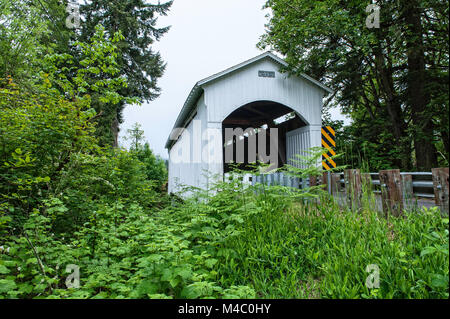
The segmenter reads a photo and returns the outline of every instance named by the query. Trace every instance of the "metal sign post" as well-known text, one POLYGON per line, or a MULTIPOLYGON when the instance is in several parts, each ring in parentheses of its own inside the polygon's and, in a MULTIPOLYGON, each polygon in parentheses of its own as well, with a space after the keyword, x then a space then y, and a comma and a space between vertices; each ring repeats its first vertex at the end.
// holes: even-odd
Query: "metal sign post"
POLYGON ((331 173, 329 170, 327 173, 327 179, 328 191, 331 196, 332 194, 332 190, 331 177, 331 173))

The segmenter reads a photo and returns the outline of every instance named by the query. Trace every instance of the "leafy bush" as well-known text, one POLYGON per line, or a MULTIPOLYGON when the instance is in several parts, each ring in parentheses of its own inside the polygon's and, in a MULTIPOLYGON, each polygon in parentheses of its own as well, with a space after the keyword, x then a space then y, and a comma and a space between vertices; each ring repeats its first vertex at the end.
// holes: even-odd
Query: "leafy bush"
MULTIPOLYGON (((112 204, 98 200, 88 222, 69 238, 56 240, 50 233, 51 218, 35 211, 26 226, 23 235, 10 237, 3 244, 10 249, 1 262, 0 267, 5 278, 0 282, 4 288, 0 292, 0 296, 26 298, 34 297, 95 298, 165 298, 254 297, 254 292, 250 287, 232 286, 224 288, 217 284, 216 258, 218 245, 225 238, 234 235, 229 233, 238 218, 234 216, 218 215, 205 204, 194 203, 149 213, 136 203, 125 205, 120 200, 112 204), (64 289, 65 267, 69 264, 79 265, 81 272, 81 287, 77 289, 64 289)), ((58 212, 62 207, 53 207, 52 212, 58 212)))
MULTIPOLYGON (((139 146, 139 129, 135 129, 135 149, 101 149, 95 136, 97 113, 90 108, 91 97, 84 92, 93 89, 101 101, 115 103, 121 98, 117 91, 123 80, 114 78, 115 64, 114 46, 99 27, 93 43, 80 45, 86 57, 83 63, 87 69, 76 72, 74 84, 59 74, 55 65, 61 56, 51 57, 53 74, 43 75, 41 83, 30 91, 17 86, 9 78, 0 87, 0 298, 346 298, 448 298, 449 276, 448 218, 442 218, 437 210, 409 212, 403 218, 385 219, 365 204, 356 211, 340 207, 318 186, 302 190, 279 186, 247 185, 242 182, 242 172, 236 171, 224 182, 218 182, 207 191, 187 189, 191 195, 186 201, 164 195, 162 190, 167 174, 163 162, 154 157, 148 145, 139 146), (380 270, 380 286, 377 290, 366 287, 367 265, 377 265, 380 270), (107 82, 98 77, 99 63, 103 72, 110 72, 107 82), (68 91, 63 93, 54 87, 55 82, 68 91), (79 287, 76 278, 76 268, 80 270, 79 287)), ((286 173, 302 178, 322 174, 315 164, 322 157, 320 150, 310 158, 298 158, 310 167, 306 169, 285 168, 286 173)))
POLYGON ((164 160, 154 155, 148 143, 145 143, 142 147, 137 149, 133 151, 139 161, 143 163, 146 177, 149 180, 155 181, 156 185, 155 185, 158 189, 162 189, 168 178, 168 174, 166 166, 164 160))
POLYGON ((105 196, 91 202, 89 219, 73 233, 64 238, 51 234, 52 215, 66 212, 65 205, 55 200, 47 201, 45 213, 34 211, 20 236, 11 236, 1 244, 11 249, 2 255, 0 270, 2 274, 0 296, 26 298, 36 297, 55 298, 339 298, 448 298, 448 218, 442 218, 437 210, 407 213, 405 218, 386 219, 369 210, 357 212, 340 208, 327 196, 319 197, 320 205, 313 198, 288 200, 280 194, 288 190, 278 186, 261 189, 242 184, 238 177, 216 185, 213 192, 199 192, 184 202, 167 202, 160 207, 144 208, 137 200, 122 194, 113 201, 104 189, 105 196), (80 289, 64 289, 65 267, 68 263, 80 266, 80 289), (379 289, 368 289, 365 284, 368 274, 365 267, 374 263, 381 269, 379 289))
POLYGON ((130 142, 130 152, 135 155, 135 157, 141 161, 144 165, 145 174, 148 180, 155 181, 155 185, 157 189, 162 190, 164 185, 167 183, 168 175, 167 169, 164 160, 159 157, 160 156, 155 156, 149 146, 148 142, 144 142, 144 132, 141 128, 141 126, 139 123, 135 123, 132 128, 127 130, 127 136, 123 137, 130 142))

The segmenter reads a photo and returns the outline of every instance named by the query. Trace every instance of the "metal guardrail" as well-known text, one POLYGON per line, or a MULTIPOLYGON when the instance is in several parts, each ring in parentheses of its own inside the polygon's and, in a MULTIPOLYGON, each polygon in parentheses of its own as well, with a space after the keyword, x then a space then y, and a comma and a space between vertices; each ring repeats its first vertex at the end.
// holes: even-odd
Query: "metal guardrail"
POLYGON ((416 205, 427 207, 437 206, 444 212, 448 212, 449 201, 448 196, 448 168, 435 168, 430 172, 401 172, 398 170, 385 170, 378 173, 363 173, 358 169, 350 169, 340 173, 324 173, 323 177, 315 178, 306 178, 302 179, 293 177, 279 172, 272 174, 266 174, 256 175, 248 174, 243 182, 254 185, 258 184, 273 185, 278 185, 301 189, 307 188, 311 185, 319 185, 326 184, 328 188, 328 192, 334 196, 342 198, 346 198, 355 192, 361 192, 363 185, 362 183, 370 178, 372 186, 372 192, 381 196, 377 196, 377 200, 382 204, 382 209, 386 211, 393 209, 400 215, 403 205, 410 206, 413 202, 416 205), (398 178, 402 181, 399 183, 398 178))
MULTIPOLYGON (((302 181, 301 179, 292 177, 282 173, 272 173, 274 174, 252 175, 248 175, 245 179, 247 182, 253 184, 260 183, 268 185, 279 185, 297 188, 302 188, 309 187, 310 183, 309 178, 302 181)), ((410 173, 401 173, 402 176, 407 175, 411 175, 413 178, 412 185, 414 192, 414 196, 429 199, 434 199, 434 196, 432 176, 432 172, 412 172, 410 173), (424 177, 426 178, 419 178, 424 177)), ((377 188, 382 187, 379 177, 379 173, 368 173, 371 177, 372 184, 377 188)), ((344 178, 344 173, 339 173, 341 177, 340 181, 341 185, 347 184, 344 178)), ((376 194, 381 194, 381 190, 377 189, 373 191, 376 194)))
MULTIPOLYGON (((430 199, 434 199, 435 197, 433 187, 434 189, 434 185, 432 179, 432 172, 401 172, 400 175, 402 176, 411 175, 413 178, 412 185, 414 192, 415 197, 418 197, 430 199), (425 178, 419 179, 419 177, 429 177, 425 178)), ((379 179, 379 173, 368 173, 372 178, 372 185, 378 187, 382 187, 381 183, 379 179)), ((340 173, 341 176, 340 183, 345 185, 347 183, 343 177, 345 173, 340 173)), ((374 189, 376 190, 372 191, 376 194, 381 194, 381 190, 374 189)))

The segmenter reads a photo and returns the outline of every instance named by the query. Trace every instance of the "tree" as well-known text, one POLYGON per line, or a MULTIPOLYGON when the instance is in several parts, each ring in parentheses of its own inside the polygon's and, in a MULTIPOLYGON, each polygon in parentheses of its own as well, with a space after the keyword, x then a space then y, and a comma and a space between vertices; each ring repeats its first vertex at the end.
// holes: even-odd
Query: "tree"
POLYGON ((144 171, 148 180, 156 183, 157 188, 161 191, 163 187, 167 182, 168 174, 165 162, 161 157, 155 156, 150 148, 149 144, 146 142, 140 149, 135 152, 137 159, 144 164, 144 171))
MULTIPOLYGON (((127 78, 128 86, 120 91, 121 95, 129 97, 137 97, 142 101, 151 101, 158 97, 160 93, 157 80, 163 75, 165 65, 159 53, 152 50, 152 45, 162 37, 168 31, 170 27, 156 28, 158 16, 166 15, 172 4, 172 0, 161 4, 151 4, 144 0, 93 0, 81 6, 81 12, 84 18, 82 25, 81 36, 82 41, 91 37, 97 24, 102 24, 110 34, 120 31, 127 36, 118 43, 119 50, 118 61, 121 76, 127 78)), ((114 117, 105 119, 101 124, 109 134, 107 134, 103 144, 117 146, 118 140, 119 124, 123 122, 122 113, 126 103, 122 102, 114 106, 115 112, 114 117)), ((106 106, 98 104, 96 108, 98 110, 106 106)))
POLYGON ((168 175, 166 165, 163 159, 154 155, 150 147, 148 142, 145 142, 144 136, 144 132, 141 128, 140 124, 135 123, 132 128, 127 130, 128 135, 124 138, 131 141, 130 152, 135 155, 138 160, 144 164, 144 169, 146 176, 148 180, 156 182, 157 187, 161 190, 161 188, 167 181, 168 175))
POLYGON ((71 55, 48 54, 41 63, 43 70, 37 73, 31 89, 16 84, 11 77, 0 82, 0 194, 0 218, 5 211, 8 216, 12 212, 14 225, 20 225, 28 216, 32 210, 42 205, 42 200, 50 193, 59 196, 63 188, 60 184, 69 176, 68 171, 77 166, 74 159, 90 154, 99 152, 97 141, 94 137, 96 119, 98 115, 91 107, 91 92, 95 92, 99 101, 113 104, 123 100, 134 101, 121 96, 118 92, 126 83, 124 78, 118 76, 115 59, 117 55, 115 44, 120 37, 120 33, 115 33, 111 39, 101 26, 97 26, 95 34, 89 43, 78 42, 74 45, 82 57, 81 68, 76 67, 68 71, 60 67, 74 61, 71 55), (66 77, 67 73, 73 74, 71 78, 66 77))
POLYGON ((45 51, 45 47, 39 40, 43 35, 49 33, 48 25, 46 21, 42 21, 41 16, 42 12, 42 8, 37 6, 37 2, 22 0, 0 0, 0 79, 9 77, 14 79, 15 83, 23 86, 27 85, 29 88, 32 77, 37 68, 39 56, 45 51))
POLYGON ((127 130, 128 136, 126 137, 131 143, 131 149, 133 150, 137 150, 142 146, 142 142, 144 139, 144 132, 145 131, 141 130, 141 126, 139 123, 135 123, 132 128, 127 130))
MULTIPOLYGON (((443 144, 448 143, 448 129, 441 119, 448 106, 443 97, 448 95, 448 58, 448 17, 443 14, 448 11, 448 4, 441 1, 376 1, 381 8, 381 28, 370 29, 365 26, 367 1, 362 0, 347 2, 332 0, 321 1, 283 0, 268 0, 265 6, 272 9, 273 15, 268 25, 268 30, 260 42, 260 47, 270 46, 286 56, 289 67, 286 71, 296 74, 305 72, 325 82, 337 92, 334 103, 353 118, 353 127, 359 129, 358 136, 365 136, 369 145, 383 143, 382 147, 370 147, 377 153, 375 157, 387 159, 392 167, 397 167, 407 170, 413 167, 426 170, 437 165, 437 140, 441 139, 443 144)), ((364 154, 360 143, 358 152, 364 154)))

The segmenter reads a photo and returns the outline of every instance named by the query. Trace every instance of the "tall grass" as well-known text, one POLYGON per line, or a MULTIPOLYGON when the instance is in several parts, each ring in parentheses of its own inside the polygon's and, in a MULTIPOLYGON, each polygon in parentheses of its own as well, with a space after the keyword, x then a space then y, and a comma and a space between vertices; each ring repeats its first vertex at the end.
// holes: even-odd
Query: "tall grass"
MULTIPOLYGON (((209 203, 217 203, 218 197, 222 203, 242 204, 242 211, 246 212, 235 231, 238 235, 223 241, 219 246, 218 279, 223 286, 251 286, 259 298, 448 298, 449 276, 448 266, 449 262, 448 218, 443 218, 438 209, 425 209, 418 211, 406 211, 402 218, 386 218, 377 211, 371 187, 363 184, 363 191, 356 210, 341 206, 319 187, 305 190, 296 190, 278 186, 269 187, 264 185, 244 186, 235 171, 235 178, 220 186, 221 190, 216 196, 209 198, 209 203), (380 287, 375 289, 367 288, 366 283, 369 273, 365 271, 369 265, 377 265, 380 270, 380 287)), ((297 169, 297 174, 310 174, 314 171, 297 169)))

